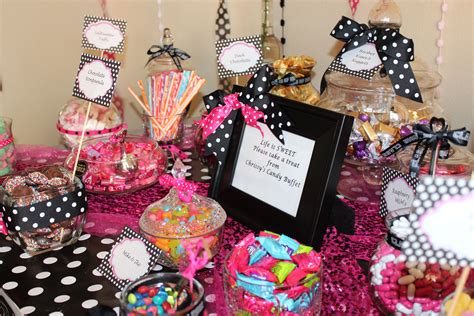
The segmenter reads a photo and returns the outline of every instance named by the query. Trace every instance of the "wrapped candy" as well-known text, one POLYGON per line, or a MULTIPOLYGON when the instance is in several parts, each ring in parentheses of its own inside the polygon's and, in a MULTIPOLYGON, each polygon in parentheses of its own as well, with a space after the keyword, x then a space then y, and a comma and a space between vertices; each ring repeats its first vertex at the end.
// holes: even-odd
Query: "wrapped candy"
POLYGON ((311 72, 316 63, 312 57, 306 56, 290 56, 285 58, 277 60, 273 63, 273 71, 278 77, 275 87, 270 92, 273 94, 286 98, 310 104, 311 105, 316 105, 320 98, 320 94, 311 84, 311 72))
POLYGON ((224 279, 225 295, 230 315, 238 315, 242 314, 255 315, 316 315, 320 309, 321 299, 321 256, 310 247, 300 244, 295 240, 287 236, 265 231, 257 237, 251 234, 244 238, 245 242, 237 244, 224 263, 224 279), (263 249, 265 255, 257 261, 252 263, 247 260, 256 249, 263 249))
MULTIPOLYGON (((152 140, 143 136, 126 136, 122 134, 120 139, 116 138, 120 133, 108 137, 94 138, 87 141, 82 146, 79 159, 86 164, 86 168, 82 176, 86 191, 103 194, 117 194, 135 191, 151 185, 157 182, 159 177, 165 170, 167 162, 167 154, 152 140)), ((72 171, 74 164, 77 153, 77 147, 75 147, 65 162, 65 166, 72 171)))
MULTIPOLYGON (((186 168, 178 158, 172 171, 173 175, 164 175, 160 177, 160 184, 164 186, 172 186, 169 194, 162 199, 148 206, 139 221, 140 230, 145 237, 161 249, 163 253, 159 260, 161 264, 173 268, 177 268, 188 263, 187 256, 184 243, 196 243, 202 239, 203 246, 209 251, 208 259, 210 260, 218 251, 220 246, 224 224, 227 217, 226 213, 218 203, 212 199, 195 194, 196 184, 185 180, 186 168)), ((244 264, 236 264, 232 271, 236 271, 244 264)))

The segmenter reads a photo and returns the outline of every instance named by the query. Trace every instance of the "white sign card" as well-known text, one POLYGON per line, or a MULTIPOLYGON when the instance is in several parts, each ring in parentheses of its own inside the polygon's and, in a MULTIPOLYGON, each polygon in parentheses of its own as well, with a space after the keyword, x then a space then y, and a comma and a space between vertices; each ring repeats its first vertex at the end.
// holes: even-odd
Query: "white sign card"
POLYGON ((262 51, 261 36, 249 36, 251 37, 246 37, 216 41, 216 49, 219 78, 224 78, 252 74, 256 72, 262 65, 262 51))
POLYGON ((129 283, 150 272, 156 263, 161 252, 162 251, 147 240, 147 239, 126 226, 122 231, 110 251, 101 262, 97 270, 101 273, 118 288, 123 289, 129 283))
POLYGON ((382 62, 379 57, 378 53, 374 44, 372 43, 368 43, 361 46, 339 54, 330 65, 328 69, 334 71, 341 72, 350 75, 359 77, 368 80, 370 80, 373 76, 382 66, 382 62))
POLYGON ((415 178, 396 170, 389 168, 384 168, 382 176, 382 186, 380 208, 379 212, 380 216, 384 217, 389 213, 402 209, 411 207, 415 197, 416 187, 418 183, 418 178, 415 178))
POLYGON ((108 51, 118 53, 122 53, 123 51, 126 28, 126 21, 101 17, 89 16, 85 16, 84 20, 82 44, 83 48, 108 51))
POLYGON ((73 95, 80 98, 108 107, 112 99, 120 67, 120 62, 99 57, 88 54, 82 54, 80 63, 73 90, 73 95))
POLYGON ((283 130, 285 146, 273 135, 268 127, 262 123, 258 123, 264 134, 263 139, 258 128, 245 126, 232 182, 232 186, 296 218, 314 147, 315 141, 283 130))
POLYGON ((463 267, 467 266, 474 267, 474 181, 461 178, 437 177, 423 177, 417 187, 416 198, 413 204, 414 211, 409 216, 411 234, 402 244, 402 249, 407 261, 412 261, 446 264, 463 267))

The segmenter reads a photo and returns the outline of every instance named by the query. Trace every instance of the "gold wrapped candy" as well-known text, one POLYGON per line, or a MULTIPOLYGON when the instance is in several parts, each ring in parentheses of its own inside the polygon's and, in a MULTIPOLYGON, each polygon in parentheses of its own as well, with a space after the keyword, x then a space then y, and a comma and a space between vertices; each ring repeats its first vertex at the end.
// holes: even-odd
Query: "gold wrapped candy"
POLYGON ((365 140, 369 142, 373 142, 378 139, 377 135, 374 129, 368 121, 362 123, 359 129, 359 131, 362 135, 365 140))
POLYGON ((398 128, 393 127, 383 123, 379 123, 374 126, 375 128, 375 132, 381 132, 386 133, 394 137, 397 135, 398 129, 398 128))
MULTIPOLYGON (((316 63, 312 57, 306 56, 292 56, 277 60, 273 64, 273 69, 279 80, 290 74, 294 75, 297 79, 306 78, 310 78, 312 69, 316 63)), ((310 104, 311 105, 316 105, 320 98, 319 92, 312 86, 310 81, 307 83, 292 86, 280 85, 274 87, 270 92, 273 94, 286 98, 310 104)))

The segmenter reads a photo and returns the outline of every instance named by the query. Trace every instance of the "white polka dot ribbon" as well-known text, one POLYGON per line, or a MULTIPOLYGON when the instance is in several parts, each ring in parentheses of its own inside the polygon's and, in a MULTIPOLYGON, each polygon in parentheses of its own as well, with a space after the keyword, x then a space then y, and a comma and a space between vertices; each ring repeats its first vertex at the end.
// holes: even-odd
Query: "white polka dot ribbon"
POLYGON ((159 181, 160 185, 167 187, 174 187, 178 192, 178 196, 183 202, 190 203, 194 194, 198 187, 194 182, 187 181, 183 178, 175 178, 169 174, 165 174, 159 177, 159 181))
POLYGON ((415 124, 413 128, 413 133, 401 139, 381 153, 384 158, 395 154, 410 144, 417 142, 410 165, 410 177, 418 177, 421 162, 423 161, 428 149, 431 148, 430 171, 431 175, 434 171, 437 151, 436 148, 439 143, 444 141, 448 142, 448 141, 460 146, 467 146, 470 136, 470 132, 465 127, 454 130, 448 130, 448 125, 446 124, 444 119, 433 117, 430 121, 429 125, 421 124, 415 124), (437 124, 440 128, 436 128, 437 124))
MULTIPOLYGON (((382 71, 388 75, 391 81, 395 94, 421 103, 423 102, 420 90, 410 64, 414 59, 414 47, 413 40, 405 37, 396 29, 388 28, 384 29, 380 28, 369 28, 366 24, 361 24, 349 18, 343 16, 331 33, 332 36, 347 43, 327 70, 339 71, 351 75, 370 80, 373 75, 381 67, 376 67, 370 70, 350 70, 341 63, 341 55, 354 49, 362 46, 368 43, 374 44, 379 57, 384 67, 382 71)), ((321 89, 323 91, 325 87, 324 77, 321 89)))

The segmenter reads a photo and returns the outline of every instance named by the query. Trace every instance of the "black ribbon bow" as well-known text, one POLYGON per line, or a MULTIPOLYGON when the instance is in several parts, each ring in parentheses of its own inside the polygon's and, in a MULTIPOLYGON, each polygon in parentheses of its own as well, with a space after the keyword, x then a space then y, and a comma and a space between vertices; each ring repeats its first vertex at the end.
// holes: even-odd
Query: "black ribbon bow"
POLYGON ((158 45, 152 45, 148 51, 147 50, 147 54, 151 56, 150 57, 145 66, 152 60, 164 54, 168 54, 172 59, 176 66, 179 71, 183 71, 180 60, 185 60, 190 58, 190 55, 184 51, 180 49, 174 47, 173 44, 169 44, 171 45, 166 45, 162 46, 158 45))
MULTIPOLYGON (((281 109, 279 105, 270 100, 268 93, 272 88, 276 76, 267 65, 264 65, 251 77, 246 86, 237 96, 238 101, 259 111, 263 112, 264 115, 263 120, 270 130, 281 143, 284 144, 283 127, 288 127, 294 125, 285 112, 281 109)), ((234 124, 238 111, 233 110, 223 122, 206 140, 206 154, 215 154, 220 164, 225 160, 230 139, 230 135, 232 135, 234 124)), ((227 94, 221 90, 217 90, 212 93, 203 97, 206 110, 210 113, 214 108, 225 105, 224 99, 227 94)))
POLYGON ((436 163, 437 147, 441 142, 448 141, 460 146, 467 146, 470 135, 470 131, 465 128, 466 127, 454 130, 448 130, 448 126, 442 118, 441 119, 434 117, 430 120, 430 125, 415 124, 413 128, 413 133, 401 139, 396 143, 381 153, 382 157, 388 157, 398 152, 409 145, 409 144, 417 142, 410 164, 410 176, 417 177, 420 169, 420 164, 423 160, 428 149, 431 148, 430 174, 433 175, 436 163))
MULTIPOLYGON (((338 70, 348 74, 353 75, 367 79, 372 77, 367 72, 361 71, 353 71, 348 69, 339 62, 341 57, 344 53, 369 43, 375 44, 378 55, 384 67, 382 71, 388 75, 390 79, 396 95, 407 98, 417 102, 423 102, 420 90, 410 64, 414 59, 414 44, 412 39, 407 38, 400 34, 398 29, 388 28, 369 28, 366 24, 361 24, 349 18, 343 16, 331 33, 332 36, 346 43, 328 70, 338 70), (339 65, 333 66, 335 62, 339 65)), ((323 92, 326 86, 324 75, 321 85, 321 92, 323 92)))

